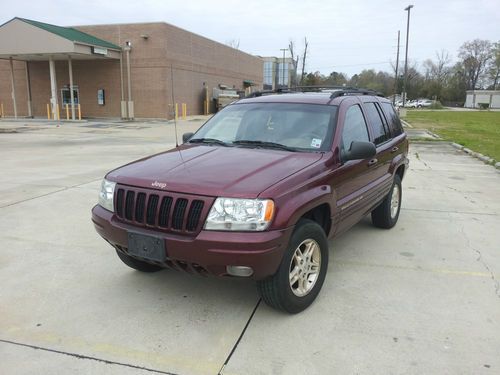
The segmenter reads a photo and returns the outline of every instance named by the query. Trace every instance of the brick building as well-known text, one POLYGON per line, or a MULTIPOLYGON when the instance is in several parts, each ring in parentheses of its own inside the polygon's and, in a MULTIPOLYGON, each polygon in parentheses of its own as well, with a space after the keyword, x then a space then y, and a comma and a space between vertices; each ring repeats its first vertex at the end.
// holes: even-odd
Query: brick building
POLYGON ((61 27, 19 18, 15 18, 0 26, 0 64, 0 102, 3 106, 3 116, 26 116, 47 117, 48 109, 51 117, 55 116, 58 108, 62 118, 66 116, 65 104, 80 106, 83 117, 172 118, 172 81, 174 88, 174 99, 176 103, 186 103, 188 115, 201 114, 206 110, 204 100, 211 99, 212 89, 221 84, 241 90, 254 88, 261 89, 263 80, 263 64, 262 59, 200 36, 166 23, 149 23, 61 27))

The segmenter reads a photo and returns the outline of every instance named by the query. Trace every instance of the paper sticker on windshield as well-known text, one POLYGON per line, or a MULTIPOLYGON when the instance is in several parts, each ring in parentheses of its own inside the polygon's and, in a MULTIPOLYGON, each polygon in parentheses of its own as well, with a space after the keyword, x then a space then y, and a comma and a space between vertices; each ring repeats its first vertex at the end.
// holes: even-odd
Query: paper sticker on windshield
POLYGON ((316 148, 320 148, 321 146, 322 141, 321 139, 313 138, 311 142, 311 147, 316 148))

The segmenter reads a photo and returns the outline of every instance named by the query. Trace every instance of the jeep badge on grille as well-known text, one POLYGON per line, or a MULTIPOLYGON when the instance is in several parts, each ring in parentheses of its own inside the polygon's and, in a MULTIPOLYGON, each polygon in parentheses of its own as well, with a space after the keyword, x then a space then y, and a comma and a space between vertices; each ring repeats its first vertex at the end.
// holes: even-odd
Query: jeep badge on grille
POLYGON ((161 182, 156 181, 151 184, 152 187, 155 187, 163 189, 166 187, 166 183, 163 183, 161 182))

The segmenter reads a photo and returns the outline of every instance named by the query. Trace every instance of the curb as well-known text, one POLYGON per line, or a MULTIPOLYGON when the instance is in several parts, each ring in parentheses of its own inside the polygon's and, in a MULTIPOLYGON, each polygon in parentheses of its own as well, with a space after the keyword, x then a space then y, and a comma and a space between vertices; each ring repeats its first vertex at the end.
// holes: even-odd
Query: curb
POLYGON ((482 161, 486 164, 494 166, 495 168, 500 170, 500 162, 498 162, 494 159, 480 153, 475 152, 461 145, 452 142, 451 145, 453 147, 460 151, 461 151, 465 153, 482 161))

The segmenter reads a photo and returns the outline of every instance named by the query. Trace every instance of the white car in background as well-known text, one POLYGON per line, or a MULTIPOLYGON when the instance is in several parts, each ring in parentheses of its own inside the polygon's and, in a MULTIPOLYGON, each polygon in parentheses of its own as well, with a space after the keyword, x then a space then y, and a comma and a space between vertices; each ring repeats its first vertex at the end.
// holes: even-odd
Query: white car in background
POLYGON ((433 103, 433 101, 429 99, 419 99, 417 102, 417 108, 425 108, 430 107, 433 103))

